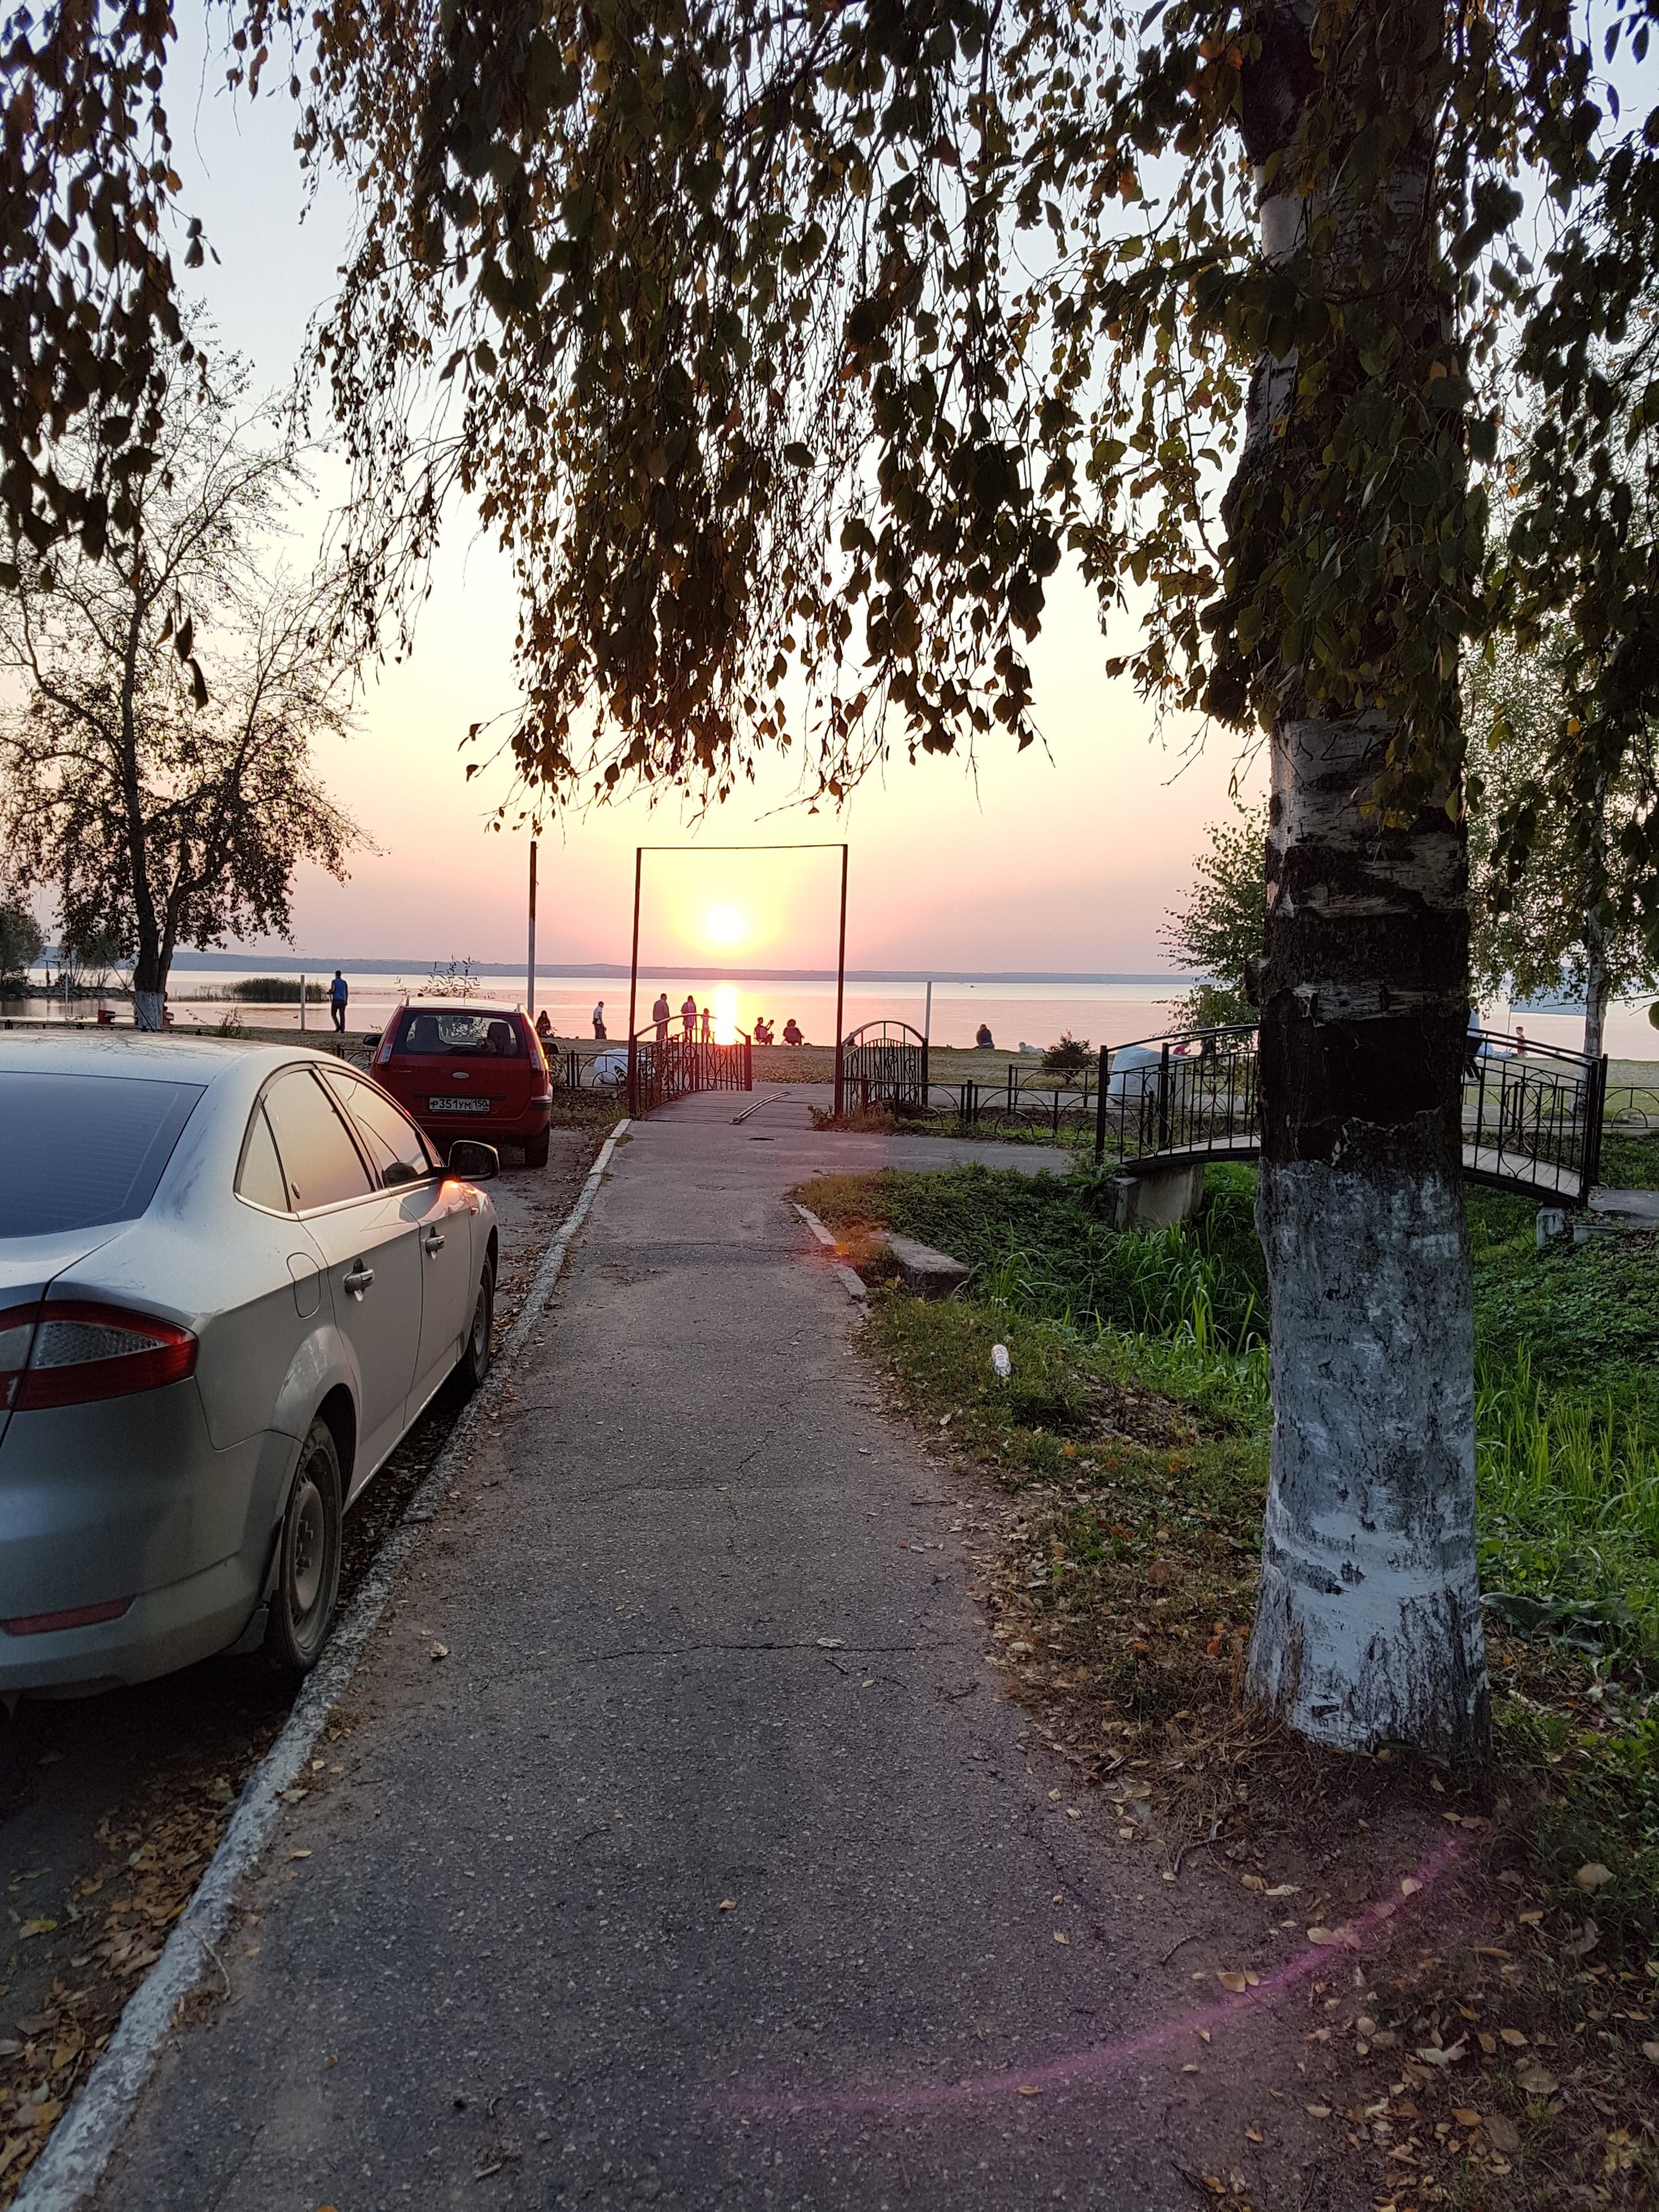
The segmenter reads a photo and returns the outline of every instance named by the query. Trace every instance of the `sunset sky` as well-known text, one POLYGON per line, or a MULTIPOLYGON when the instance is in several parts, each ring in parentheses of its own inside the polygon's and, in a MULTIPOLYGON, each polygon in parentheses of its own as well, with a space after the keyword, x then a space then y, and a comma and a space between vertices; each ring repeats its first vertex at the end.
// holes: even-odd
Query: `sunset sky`
MULTIPOLYGON (((955 761, 898 764, 860 792, 843 816, 807 815, 784 775, 692 831, 672 808, 631 804, 573 818, 542 842, 539 956, 550 963, 627 959, 635 845, 850 839, 849 962, 855 967, 1146 973, 1167 965, 1156 933, 1210 822, 1225 811, 1237 753, 1224 737, 1190 760, 1182 728, 1153 740, 1150 710, 1102 673, 1104 650, 1089 596, 1061 574, 1036 653, 1037 709, 1048 753, 992 744, 972 773, 955 761)), ((512 584, 494 547, 459 515, 441 553, 411 660, 370 677, 356 739, 319 756, 325 779, 381 850, 359 855, 343 886, 307 871, 295 897, 295 943, 307 957, 517 959, 524 948, 525 839, 486 826, 509 781, 503 767, 465 781, 461 742, 470 724, 509 709, 514 699, 512 584)), ((287 98, 233 105, 187 34, 169 86, 177 162, 220 259, 195 277, 223 339, 252 357, 262 385, 288 379, 312 314, 330 294, 345 235, 346 194, 331 185, 303 222, 287 98)), ((651 958, 820 966, 834 960, 834 858, 807 853, 770 862, 708 853, 651 859, 642 953, 651 958)), ((1239 770, 1246 792, 1258 788, 1265 767, 1259 757, 1239 770)))

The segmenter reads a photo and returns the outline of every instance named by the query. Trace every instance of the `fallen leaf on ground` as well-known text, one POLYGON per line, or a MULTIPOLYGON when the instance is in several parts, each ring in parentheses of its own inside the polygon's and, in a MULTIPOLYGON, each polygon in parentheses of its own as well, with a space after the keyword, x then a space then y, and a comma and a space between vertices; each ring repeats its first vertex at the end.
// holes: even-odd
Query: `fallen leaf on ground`
POLYGON ((59 1924, 54 1917, 38 1917, 24 1921, 20 1927, 20 1936, 24 1939, 54 1931, 59 1924))
POLYGON ((1299 1885, 1290 1883, 1281 1883, 1267 1888, 1265 1892, 1266 1898, 1279 1899, 1299 1894, 1299 1885))
POLYGON ((1520 2133, 1513 2121, 1505 2114, 1496 2112, 1486 2116, 1485 2130, 1489 2140, 1495 2148, 1507 2154, 1518 2149, 1520 2146, 1520 2133))
POLYGON ((821 1637, 815 1639, 817 1648, 826 1650, 838 1650, 844 1647, 844 1639, 837 1638, 828 1638, 821 1637))
POLYGON ((1247 1978, 1243 1973, 1231 1971, 1218 1971, 1216 1975, 1217 1981, 1224 1989, 1234 1993, 1243 1993, 1247 1987, 1247 1978))
POLYGON ((1659 2041, 1646 2041, 1641 2046, 1644 2056, 1659 2066, 1659 2041))
POLYGON ((1559 2087, 1559 2081, 1534 2058, 1528 2057, 1517 2066, 1516 2079, 1528 2096, 1546 2097, 1553 2094, 1559 2087))
POLYGON ((1331 2117, 1332 2108, 1328 2106, 1318 2104, 1308 2104, 1304 2108, 1311 2117, 1322 2119, 1331 2117))
POLYGON ((727 1899, 720 1900, 719 1910, 723 1912, 731 1911, 735 1909, 735 1900, 727 1899))
POLYGON ((1401 1879, 1400 1887, 1402 1895, 1408 1897, 1417 1893, 1422 1888, 1422 1883, 1419 1879, 1410 1876, 1405 1876, 1401 1879))
POLYGON ((297 1849, 289 1852, 286 1856, 289 1861, 307 1860, 313 1854, 310 1849, 297 1849))
POLYGON ((430 1648, 429 1656, 434 1662, 447 1658, 449 1655, 448 1647, 440 1642, 434 1640, 430 1648))
POLYGON ((1614 1880, 1612 1871, 1606 1866, 1599 1863, 1589 1863, 1580 1867, 1574 1878, 1577 1886, 1589 1893, 1614 1880))
POLYGON ((1480 2114, 1473 2108, 1453 2108, 1452 2117, 1458 2124, 1466 2128, 1472 2128, 1480 2124, 1480 2114))
POLYGON ((1511 2048, 1522 2048, 1527 2046, 1528 2039, 1524 2033, 1512 2027, 1505 2027, 1499 2031, 1502 2041, 1511 2048))
POLYGON ((1461 2038, 1453 2045, 1443 2048, 1431 2045, 1419 2048, 1413 2054, 1418 2061, 1431 2067, 1443 2068, 1457 2063, 1467 2053, 1467 2038, 1461 2038))
POLYGON ((1042 2094, 1038 2085, 1023 2084, 1018 2086, 1018 2094, 1025 2097, 1035 2097, 1042 2094))

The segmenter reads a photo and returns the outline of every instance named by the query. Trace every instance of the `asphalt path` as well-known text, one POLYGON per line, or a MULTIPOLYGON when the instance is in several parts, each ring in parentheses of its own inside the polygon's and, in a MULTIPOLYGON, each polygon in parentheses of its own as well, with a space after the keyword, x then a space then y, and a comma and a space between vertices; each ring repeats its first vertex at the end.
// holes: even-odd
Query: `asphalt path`
POLYGON ((541 1333, 374 1637, 313 1794, 291 1809, 222 1960, 225 1995, 172 2041, 96 2200, 132 2212, 356 2212, 403 2206, 782 2208, 1175 2207, 1249 2156, 1237 2096, 1261 2094, 1273 2125, 1249 2183, 1255 2203, 1289 2203, 1297 2144, 1236 2047, 1220 2097, 1188 2023, 1190 1955, 1166 1956, 1189 1920, 1149 1850, 1114 1844, 1097 1803, 1078 1807, 1000 1690, 968 1581, 972 1482, 880 1414, 852 1302, 785 1194, 813 1172, 998 1158, 1028 1170, 1054 1163, 1033 1149, 814 1133, 799 1097, 762 1106, 720 1096, 689 1101, 628 1133, 541 1333))
MULTIPOLYGON (((142 1686, 79 1700, 26 1699, 0 1716, 0 2092, 43 2081, 61 2101, 164 1935, 170 1911, 184 1901, 249 1771, 283 1723, 291 1701, 257 1658, 212 1661, 142 1686), (110 1970, 107 1908, 143 1884, 130 1942, 110 1970), (51 2057, 69 2047, 73 2058, 52 2067, 51 2057)), ((548 1167, 529 1171, 510 1153, 492 1190, 502 1232, 501 1324, 509 1322, 518 1296, 579 1187, 598 1140, 590 1132, 556 1131, 548 1167)), ((444 1443, 458 1408, 447 1392, 422 1416, 347 1519, 343 1602, 444 1443)), ((10 2160, 0 2179, 0 2199, 9 2197, 25 2166, 10 2160)))

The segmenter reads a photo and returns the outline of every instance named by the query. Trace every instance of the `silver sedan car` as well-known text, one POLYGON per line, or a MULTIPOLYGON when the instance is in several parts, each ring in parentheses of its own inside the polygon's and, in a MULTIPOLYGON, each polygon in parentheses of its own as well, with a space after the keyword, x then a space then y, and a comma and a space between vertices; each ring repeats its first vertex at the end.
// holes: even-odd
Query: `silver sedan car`
POLYGON ((343 1515, 447 1379, 475 1387, 489 1364, 498 1238, 494 1207, 474 1182, 496 1171, 489 1146, 458 1144, 447 1172, 415 1124, 380 1087, 343 1063, 279 1048, 158 1037, 0 1034, 0 1691, 79 1691, 138 1681, 226 1650, 265 1650, 280 1671, 297 1678, 319 1656, 337 1595, 343 1515))

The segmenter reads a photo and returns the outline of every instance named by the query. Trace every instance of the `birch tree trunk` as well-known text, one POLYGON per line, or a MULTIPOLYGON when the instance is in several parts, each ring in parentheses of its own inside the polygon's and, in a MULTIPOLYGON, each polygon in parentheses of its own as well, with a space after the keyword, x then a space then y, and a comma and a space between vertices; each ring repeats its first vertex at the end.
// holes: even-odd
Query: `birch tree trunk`
MULTIPOLYGON (((1294 680, 1273 725, 1264 953, 1259 975, 1263 1136, 1257 1217, 1271 1286, 1273 1437, 1261 1580, 1246 1681, 1252 1699, 1311 1741, 1360 1753, 1397 1740, 1454 1757, 1480 1753, 1487 1737, 1488 1696, 1475 1560, 1472 1282, 1462 1195, 1461 1087, 1468 1002, 1467 856, 1464 832, 1441 805, 1389 829, 1364 804, 1384 763, 1391 726, 1376 711, 1333 718, 1297 704, 1294 680)), ((1304 8, 1279 6, 1245 98, 1246 147, 1257 164, 1291 137, 1312 66, 1304 8)), ((1263 362, 1255 380, 1242 474, 1296 469, 1296 428, 1285 429, 1297 368, 1293 357, 1263 362)), ((1261 202, 1262 250, 1275 259, 1295 252, 1310 217, 1305 203, 1290 191, 1261 202)), ((1422 179, 1402 172, 1386 196, 1404 270, 1421 234, 1422 179)), ((1399 298, 1379 301, 1377 313, 1440 314, 1406 273, 1399 298)))
POLYGON ((1586 1012, 1583 1050, 1587 1058, 1598 1060, 1602 1054, 1606 1012, 1610 985, 1606 928, 1597 898, 1607 882, 1608 866, 1607 825, 1607 781, 1605 775, 1597 778, 1594 793, 1590 827, 1593 866, 1584 923, 1586 1012))
POLYGON ((1586 1015, 1582 1049, 1588 1059, 1599 1060, 1604 1049, 1605 1017, 1609 997, 1609 974, 1606 955, 1605 933, 1598 915, 1593 912, 1587 917, 1585 932, 1586 951, 1586 1015))

